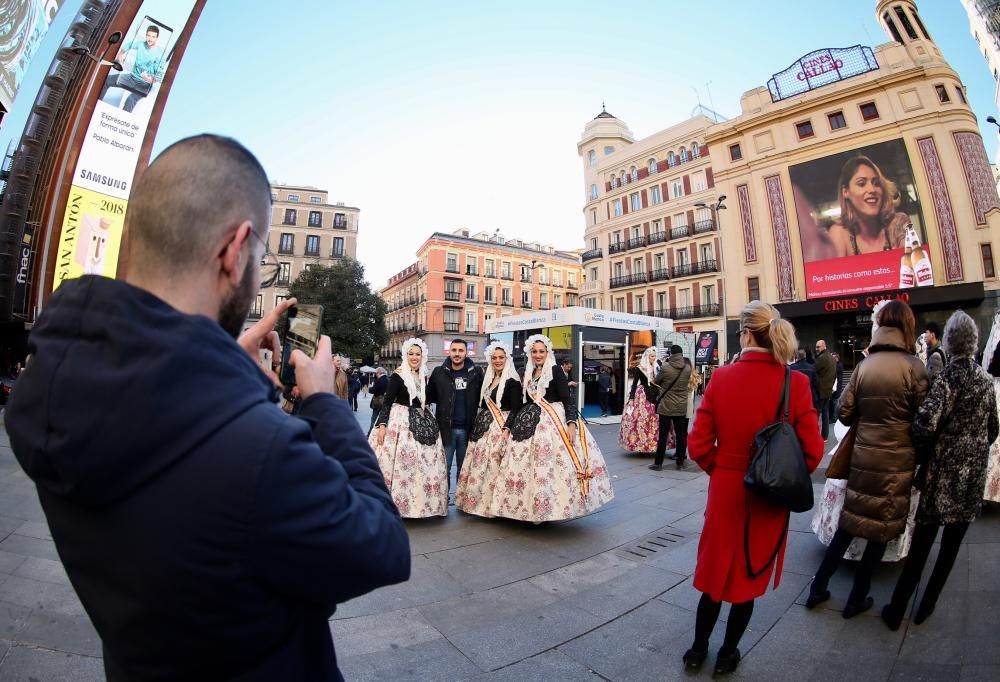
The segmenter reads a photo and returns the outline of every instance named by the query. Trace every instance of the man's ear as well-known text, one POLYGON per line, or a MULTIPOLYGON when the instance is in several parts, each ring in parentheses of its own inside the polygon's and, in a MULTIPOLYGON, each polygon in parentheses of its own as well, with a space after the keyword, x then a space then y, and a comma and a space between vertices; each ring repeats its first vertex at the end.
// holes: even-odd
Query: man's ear
POLYGON ((243 249, 250 236, 252 228, 252 222, 245 221, 239 225, 231 238, 223 247, 219 255, 220 274, 235 287, 239 285, 250 254, 250 248, 243 249))

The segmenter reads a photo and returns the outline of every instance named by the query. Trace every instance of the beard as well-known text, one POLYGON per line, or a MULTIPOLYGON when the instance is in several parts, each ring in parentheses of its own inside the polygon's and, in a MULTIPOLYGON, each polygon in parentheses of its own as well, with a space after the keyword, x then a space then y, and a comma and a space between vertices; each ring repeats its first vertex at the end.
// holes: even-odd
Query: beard
POLYGON ((218 324, 235 339, 239 337, 250 310, 256 291, 254 279, 254 270, 249 263, 237 288, 223 300, 218 315, 218 324))

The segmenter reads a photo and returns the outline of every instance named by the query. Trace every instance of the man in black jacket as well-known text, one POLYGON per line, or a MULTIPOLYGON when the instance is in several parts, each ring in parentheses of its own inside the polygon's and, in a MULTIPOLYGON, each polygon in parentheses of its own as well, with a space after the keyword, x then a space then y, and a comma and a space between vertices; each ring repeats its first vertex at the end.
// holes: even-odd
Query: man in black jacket
POLYGON ((805 349, 799 348, 797 352, 797 361, 793 363, 788 367, 792 370, 797 371, 805 375, 809 378, 813 405, 815 409, 819 410, 820 402, 819 385, 817 373, 814 365, 810 364, 807 359, 807 353, 805 349))
POLYGON ((450 488, 452 462, 456 464, 456 480, 461 471, 468 443, 468 432, 472 429, 476 415, 484 372, 467 356, 467 343, 461 339, 453 339, 450 345, 448 358, 431 372, 427 394, 427 403, 436 405, 436 415, 446 456, 449 490, 450 488))
POLYGON ((172 144, 144 172, 132 192, 127 218, 129 266, 127 282, 89 275, 62 283, 35 325, 29 340, 32 362, 20 378, 7 409, 6 424, 15 455, 35 484, 55 543, 70 580, 102 640, 107 680, 341 680, 328 621, 337 604, 410 576, 409 540, 374 456, 348 404, 334 397, 330 340, 323 336, 313 359, 296 350, 292 356, 301 404, 299 418, 286 415, 274 404, 279 391, 257 362, 258 350, 287 304, 281 305, 236 341, 262 280, 275 278, 277 261, 264 265, 271 211, 269 179, 254 156, 232 139, 203 135, 172 144))

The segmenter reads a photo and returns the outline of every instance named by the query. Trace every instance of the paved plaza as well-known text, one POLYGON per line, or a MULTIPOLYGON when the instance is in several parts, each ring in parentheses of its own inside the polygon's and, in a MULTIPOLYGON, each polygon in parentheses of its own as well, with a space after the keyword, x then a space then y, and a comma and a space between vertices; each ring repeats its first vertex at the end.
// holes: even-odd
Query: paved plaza
MULTIPOLYGON (((650 458, 626 455, 617 446, 617 426, 594 426, 614 479, 616 500, 592 516, 570 522, 540 525, 481 519, 450 510, 448 518, 408 521, 413 557, 411 581, 381 590, 339 606, 331 622, 341 668, 348 680, 671 680, 711 676, 711 657, 699 675, 686 675, 679 658, 692 640, 697 594, 691 584, 709 479, 697 469, 649 471, 650 458)), ((878 608, 848 622, 840 617, 853 572, 847 567, 830 583, 834 598, 812 613, 803 607, 810 577, 821 559, 823 547, 809 530, 810 514, 793 516, 781 588, 760 599, 740 648, 745 656, 733 680, 945 680, 952 682, 1000 679, 1000 513, 992 512, 973 523, 936 612, 925 624, 889 632, 877 616, 878 608)), ((4 432, 0 436, 0 681, 102 680, 101 645, 63 571, 32 485, 18 466, 4 432)), ((876 575, 872 590, 877 608, 887 602, 900 566, 885 563, 876 575)), ((720 622, 712 642, 713 657, 725 629, 720 622)), ((370 414, 364 404, 357 414, 366 430, 370 414)), ((822 469, 816 474, 817 492, 822 489, 822 469)))

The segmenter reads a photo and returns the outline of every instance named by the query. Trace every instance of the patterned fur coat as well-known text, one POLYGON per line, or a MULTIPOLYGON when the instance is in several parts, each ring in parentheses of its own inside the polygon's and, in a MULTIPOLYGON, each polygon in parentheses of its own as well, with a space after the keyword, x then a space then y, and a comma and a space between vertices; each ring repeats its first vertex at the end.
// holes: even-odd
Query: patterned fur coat
POLYGON ((992 378, 969 357, 954 358, 934 380, 925 400, 917 412, 912 427, 913 440, 919 452, 928 452, 926 482, 923 486, 916 521, 926 524, 947 524, 973 521, 981 505, 990 445, 996 440, 1000 427, 992 378))

